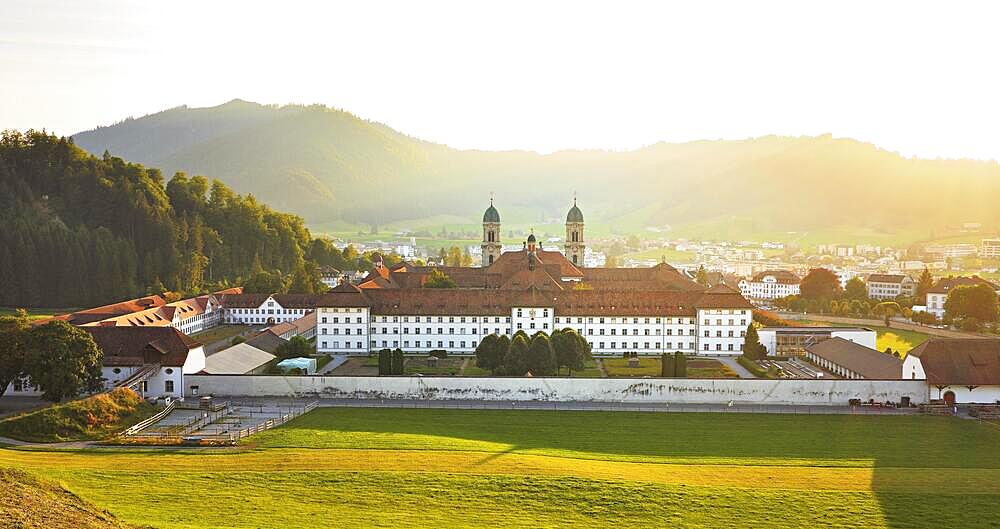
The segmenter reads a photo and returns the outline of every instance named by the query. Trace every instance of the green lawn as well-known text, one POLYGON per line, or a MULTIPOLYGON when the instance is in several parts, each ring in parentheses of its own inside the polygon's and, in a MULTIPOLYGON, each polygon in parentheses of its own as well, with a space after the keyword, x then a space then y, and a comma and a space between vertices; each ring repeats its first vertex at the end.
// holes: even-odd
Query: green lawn
MULTIPOLYGON (((894 327, 876 326, 865 325, 876 332, 876 348, 880 351, 884 351, 888 347, 900 351, 903 358, 912 349, 930 338, 930 335, 923 333, 894 327)), ((832 323, 819 320, 800 320, 804 325, 825 326, 836 326, 845 327, 851 325, 840 323, 832 323)))
POLYGON ((659 377, 661 374, 660 358, 640 357, 638 367, 630 367, 628 359, 622 358, 603 358, 602 362, 609 377, 641 377, 646 376, 659 377))
POLYGON ((405 358, 404 369, 404 375, 414 375, 419 374, 437 376, 457 376, 465 359, 462 357, 448 357, 437 360, 436 365, 432 366, 429 357, 421 356, 411 356, 405 358))
POLYGON ((249 327, 244 325, 235 325, 223 324, 201 332, 192 334, 191 338, 204 344, 209 344, 238 335, 245 331, 249 330, 249 327))
MULTIPOLYGON (((62 314, 76 310, 75 308, 68 308, 64 309, 56 308, 35 308, 33 309, 26 309, 30 320, 44 319, 55 315, 62 314)), ((0 316, 14 315, 18 309, 13 307, 0 307, 0 316)))
POLYGON ((911 416, 784 415, 323 408, 247 440, 244 450, 127 450, 57 451, 0 449, 0 467, 17 467, 64 484, 71 491, 127 522, 166 529, 361 527, 549 527, 722 527, 995 528, 1000 497, 1000 428, 952 418, 911 416))
POLYGON ((914 331, 895 328, 875 327, 877 334, 877 350, 884 351, 887 347, 891 347, 895 351, 899 351, 905 358, 905 354, 928 339, 930 335, 914 331))

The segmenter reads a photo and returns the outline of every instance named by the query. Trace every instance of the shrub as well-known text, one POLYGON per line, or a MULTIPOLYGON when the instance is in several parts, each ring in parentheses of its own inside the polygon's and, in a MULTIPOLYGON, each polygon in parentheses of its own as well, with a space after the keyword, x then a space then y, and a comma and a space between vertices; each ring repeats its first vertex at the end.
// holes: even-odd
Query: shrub
POLYGON ((429 356, 441 359, 447 358, 448 355, 446 351, 440 349, 436 349, 429 352, 428 355, 429 356))
POLYGON ((147 403, 133 390, 126 388, 116 388, 110 392, 99 394, 86 398, 11 417, 0 421, 0 435, 33 442, 54 442, 99 439, 107 437, 155 413, 153 406, 147 403))
POLYGON ((773 378, 764 368, 752 360, 742 355, 737 358, 738 363, 749 371, 754 375, 760 378, 773 378))

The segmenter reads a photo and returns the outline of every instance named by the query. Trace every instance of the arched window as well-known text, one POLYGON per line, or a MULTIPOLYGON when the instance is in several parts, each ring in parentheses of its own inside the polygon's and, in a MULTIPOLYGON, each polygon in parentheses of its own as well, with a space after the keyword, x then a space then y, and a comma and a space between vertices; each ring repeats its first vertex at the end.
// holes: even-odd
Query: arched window
POLYGON ((574 265, 578 264, 577 259, 578 261, 578 257, 575 253, 572 257, 572 260, 574 265))
POLYGON ((493 264, 494 260, 494 255, 490 254, 488 257, 488 260, 489 264, 493 264))

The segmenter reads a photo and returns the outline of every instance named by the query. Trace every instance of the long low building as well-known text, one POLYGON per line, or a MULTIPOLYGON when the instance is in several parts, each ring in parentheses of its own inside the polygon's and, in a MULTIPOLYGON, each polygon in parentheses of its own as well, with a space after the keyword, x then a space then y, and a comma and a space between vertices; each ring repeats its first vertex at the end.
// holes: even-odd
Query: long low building
POLYGON ((893 356, 840 337, 833 337, 805 347, 805 358, 825 370, 841 378, 852 379, 897 380, 902 378, 902 362, 897 358, 893 356))
POLYGON ((871 329, 860 327, 766 327, 758 330, 759 341, 766 349, 769 355, 776 356, 801 356, 805 354, 807 347, 829 339, 838 337, 848 341, 854 342, 872 349, 876 348, 876 332, 871 329))
MULTIPOLYGON (((408 352, 425 352, 440 348, 455 354, 472 354, 483 336, 493 334, 510 336, 520 330, 530 334, 572 327, 589 342, 595 355, 617 355, 627 352, 650 355, 679 351, 689 354, 741 355, 745 332, 752 319, 752 306, 739 292, 724 286, 707 288, 692 281, 665 262, 650 268, 618 269, 579 268, 560 252, 541 250, 532 234, 520 250, 494 255, 486 267, 425 267, 402 263, 389 269, 377 261, 375 269, 359 286, 344 283, 317 300, 317 352, 362 355, 384 348, 400 348, 408 352), (444 288, 433 288, 442 274, 451 284, 444 288)), ((488 213, 487 230, 495 229, 499 220, 488 213)))
POLYGON ((903 379, 926 379, 931 399, 940 399, 950 404, 959 403, 1000 403, 1000 339, 971 339, 931 338, 910 351, 903 362, 903 379))

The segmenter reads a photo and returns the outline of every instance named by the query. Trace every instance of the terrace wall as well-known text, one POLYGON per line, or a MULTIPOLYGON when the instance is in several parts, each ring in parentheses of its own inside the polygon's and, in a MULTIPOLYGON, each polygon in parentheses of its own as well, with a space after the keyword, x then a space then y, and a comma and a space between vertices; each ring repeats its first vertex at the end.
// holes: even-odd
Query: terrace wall
POLYGON ((193 396, 192 386, 198 386, 197 394, 218 396, 395 399, 545 401, 717 403, 823 405, 846 405, 850 399, 896 402, 907 396, 913 404, 928 402, 928 387, 923 380, 811 380, 693 379, 606 379, 536 378, 389 377, 204 375, 186 375, 185 391, 188 396, 193 396))

